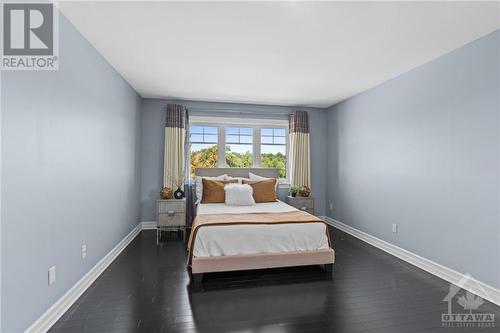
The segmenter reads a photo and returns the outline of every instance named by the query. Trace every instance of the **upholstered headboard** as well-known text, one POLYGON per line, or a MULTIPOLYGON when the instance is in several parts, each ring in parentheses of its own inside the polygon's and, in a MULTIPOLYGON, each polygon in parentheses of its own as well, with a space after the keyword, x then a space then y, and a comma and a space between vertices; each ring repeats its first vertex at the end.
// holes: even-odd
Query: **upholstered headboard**
POLYGON ((213 177, 225 174, 232 177, 238 177, 249 178, 249 172, 257 175, 268 178, 279 178, 279 170, 276 168, 195 168, 195 176, 209 177, 213 177))

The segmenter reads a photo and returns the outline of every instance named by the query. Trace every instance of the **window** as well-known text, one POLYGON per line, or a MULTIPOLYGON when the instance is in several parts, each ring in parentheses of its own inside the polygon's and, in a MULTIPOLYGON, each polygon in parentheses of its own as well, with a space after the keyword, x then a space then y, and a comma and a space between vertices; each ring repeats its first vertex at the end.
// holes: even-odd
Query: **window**
POLYGON ((260 163, 261 167, 278 168, 280 171, 280 179, 286 179, 286 132, 284 128, 263 128, 260 130, 261 136, 260 163))
POLYGON ((253 163, 253 129, 246 127, 226 127, 225 130, 226 137, 225 142, 225 162, 227 167, 252 167, 253 163))
POLYGON ((190 157, 191 175, 193 178, 196 167, 217 167, 218 155, 218 128, 213 126, 189 126, 190 152, 190 157))
POLYGON ((287 174, 288 120, 264 119, 250 119, 203 117, 191 116, 189 132, 191 151, 191 175, 194 176, 194 170, 198 167, 262 167, 277 168, 280 172, 279 176, 281 182, 286 181, 287 174))

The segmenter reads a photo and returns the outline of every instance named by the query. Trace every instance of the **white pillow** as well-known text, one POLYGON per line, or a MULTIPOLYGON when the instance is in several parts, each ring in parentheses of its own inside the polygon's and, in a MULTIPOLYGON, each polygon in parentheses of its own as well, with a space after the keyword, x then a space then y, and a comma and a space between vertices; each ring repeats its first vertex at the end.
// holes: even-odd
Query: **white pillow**
MULTIPOLYGON (((276 179, 274 178, 270 178, 264 177, 254 174, 250 172, 249 173, 249 177, 250 181, 258 181, 265 180, 276 179)), ((276 180, 275 185, 276 190, 278 187, 278 180, 276 180)))
POLYGON ((249 178, 251 181, 255 181, 266 180, 271 179, 269 178, 264 177, 251 173, 250 171, 249 173, 249 178))
POLYGON ((253 197, 253 189, 250 185, 246 184, 227 184, 224 189, 225 191, 225 204, 233 206, 251 206, 255 205, 255 201, 253 197))
POLYGON ((226 174, 215 177, 203 177, 197 176, 195 177, 196 193, 197 201, 201 201, 203 193, 203 182, 202 180, 203 178, 213 180, 226 180, 227 176, 227 174, 226 174))

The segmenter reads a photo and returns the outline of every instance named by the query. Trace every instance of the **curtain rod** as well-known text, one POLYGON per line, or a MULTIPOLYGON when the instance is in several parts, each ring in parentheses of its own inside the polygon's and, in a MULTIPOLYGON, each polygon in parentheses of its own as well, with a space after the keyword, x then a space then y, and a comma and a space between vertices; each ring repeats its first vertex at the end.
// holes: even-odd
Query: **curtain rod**
POLYGON ((242 114, 250 114, 250 115, 254 114, 271 115, 288 116, 292 113, 288 111, 280 113, 278 112, 268 112, 264 110, 253 110, 255 111, 247 110, 230 109, 214 108, 210 108, 190 107, 186 107, 188 111, 194 111, 194 112, 198 111, 205 112, 219 112, 223 113, 242 114))

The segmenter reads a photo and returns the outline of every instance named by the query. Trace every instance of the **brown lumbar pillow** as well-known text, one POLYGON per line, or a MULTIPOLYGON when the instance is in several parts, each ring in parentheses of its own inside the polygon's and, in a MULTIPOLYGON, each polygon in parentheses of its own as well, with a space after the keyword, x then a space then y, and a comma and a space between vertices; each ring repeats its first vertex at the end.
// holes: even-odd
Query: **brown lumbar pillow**
POLYGON ((252 181, 243 180, 243 184, 249 184, 253 189, 253 196, 256 203, 268 202, 272 202, 276 201, 277 197, 276 190, 276 179, 266 179, 268 180, 252 181))
POLYGON ((202 179, 203 187, 203 191, 201 203, 225 203, 225 193, 224 188, 226 184, 233 183, 238 183, 238 180, 234 179, 234 180, 221 181, 223 180, 212 180, 204 178, 202 179))

